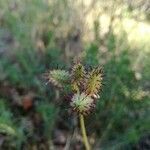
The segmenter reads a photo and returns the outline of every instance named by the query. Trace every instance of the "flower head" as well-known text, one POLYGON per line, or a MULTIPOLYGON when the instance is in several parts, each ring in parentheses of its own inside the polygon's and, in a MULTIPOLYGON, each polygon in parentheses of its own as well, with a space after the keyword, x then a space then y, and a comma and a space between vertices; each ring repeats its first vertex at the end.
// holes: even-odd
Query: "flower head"
POLYGON ((56 86, 59 87, 63 87, 63 90, 65 90, 67 86, 68 87, 67 90, 68 94, 69 92, 73 93, 73 97, 70 98, 70 105, 73 109, 75 111, 84 115, 89 114, 91 111, 95 106, 95 100, 99 98, 99 91, 101 90, 103 77, 103 73, 101 68, 99 67, 97 67, 93 69, 90 71, 86 71, 84 67, 81 63, 80 64, 79 62, 75 64, 72 69, 71 72, 63 70, 53 70, 48 72, 46 76, 46 77, 48 80, 48 82, 50 82, 56 86))
POLYGON ((79 88, 80 89, 85 76, 85 71, 84 66, 80 63, 76 63, 73 67, 71 73, 71 79, 72 89, 77 92, 78 90, 79 92, 79 88))
POLYGON ((94 68, 91 72, 88 73, 85 83, 85 93, 90 96, 97 95, 99 91, 100 89, 101 91, 102 83, 102 78, 103 80, 102 75, 103 77, 102 69, 100 67, 96 67, 98 68, 94 68))
POLYGON ((73 110, 77 111, 77 112, 82 114, 85 115, 90 113, 91 109, 95 107, 95 104, 93 99, 85 94, 86 93, 83 93, 79 94, 81 93, 78 93, 74 94, 73 98, 72 96, 71 102, 70 104, 73 109, 73 110))
POLYGON ((59 87, 63 87, 63 85, 69 81, 70 76, 68 71, 62 70, 51 70, 53 71, 49 71, 46 75, 46 80, 47 78, 48 82, 50 82, 56 86, 59 87))

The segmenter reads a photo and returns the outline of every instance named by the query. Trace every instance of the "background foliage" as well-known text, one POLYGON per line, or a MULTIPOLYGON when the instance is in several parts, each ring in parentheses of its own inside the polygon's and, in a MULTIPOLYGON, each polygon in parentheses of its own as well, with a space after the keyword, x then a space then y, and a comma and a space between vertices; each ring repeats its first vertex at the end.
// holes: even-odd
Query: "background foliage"
POLYGON ((150 146, 147 140, 149 140, 150 122, 149 114, 150 98, 150 92, 149 94, 150 84, 149 80, 150 74, 150 50, 150 43, 149 45, 150 33, 149 18, 150 14, 148 1, 141 0, 135 1, 107 0, 109 1, 95 0, 80 1, 64 0, 16 0, 12 1, 2 0, 0 2, 0 149, 47 149, 82 149, 81 139, 76 116, 71 113, 66 104, 65 96, 50 85, 45 85, 45 81, 43 78, 43 73, 50 69, 59 67, 69 69, 72 65, 74 60, 79 58, 87 67, 91 66, 102 65, 104 69, 105 74, 103 90, 97 105, 96 111, 87 118, 87 127, 91 144, 95 150, 103 149, 107 150, 137 149, 142 150, 141 146, 146 147, 150 146))

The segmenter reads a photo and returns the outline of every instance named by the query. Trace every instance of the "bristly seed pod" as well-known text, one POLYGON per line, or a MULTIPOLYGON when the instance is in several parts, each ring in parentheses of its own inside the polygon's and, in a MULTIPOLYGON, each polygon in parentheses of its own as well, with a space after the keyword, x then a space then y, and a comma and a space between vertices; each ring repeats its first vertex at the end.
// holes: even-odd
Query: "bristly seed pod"
POLYGON ((95 104, 93 99, 85 94, 86 93, 83 93, 79 94, 81 93, 78 93, 74 94, 74 95, 71 100, 71 103, 70 104, 74 111, 75 111, 84 115, 86 115, 90 113, 91 109, 93 109, 94 106, 95 108, 95 104))
POLYGON ((77 92, 81 87, 81 83, 82 84, 85 77, 85 69, 83 65, 79 63, 78 63, 74 65, 71 72, 71 81, 73 90, 77 92))
POLYGON ((50 71, 45 75, 47 80, 49 81, 47 82, 50 82, 54 84, 55 86, 60 87, 61 87, 70 80, 70 76, 68 71, 62 70, 53 70, 51 71, 50 71))
POLYGON ((87 75, 85 86, 85 92, 87 95, 92 96, 98 95, 98 91, 101 90, 102 82, 102 78, 103 76, 102 69, 99 67, 95 68, 87 75))

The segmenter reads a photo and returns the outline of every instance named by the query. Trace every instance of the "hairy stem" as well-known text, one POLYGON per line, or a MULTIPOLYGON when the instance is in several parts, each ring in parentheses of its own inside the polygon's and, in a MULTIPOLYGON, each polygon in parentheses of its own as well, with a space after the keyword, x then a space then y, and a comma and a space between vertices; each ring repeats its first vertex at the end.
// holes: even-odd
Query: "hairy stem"
POLYGON ((79 114, 80 120, 81 129, 83 140, 86 150, 90 150, 90 146, 88 140, 86 132, 84 120, 84 116, 81 114, 79 114))

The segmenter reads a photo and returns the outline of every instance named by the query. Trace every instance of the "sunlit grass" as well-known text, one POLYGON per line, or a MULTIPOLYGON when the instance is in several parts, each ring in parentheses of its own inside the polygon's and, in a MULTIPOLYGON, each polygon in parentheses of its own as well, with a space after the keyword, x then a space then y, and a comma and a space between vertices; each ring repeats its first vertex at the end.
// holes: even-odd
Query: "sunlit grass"
POLYGON ((138 48, 138 47, 143 49, 143 51, 148 52, 150 47, 150 42, 149 44, 150 36, 150 25, 144 22, 139 22, 132 19, 124 19, 123 22, 123 26, 125 30, 128 34, 126 35, 128 35, 128 39, 129 43, 132 47, 138 48))

